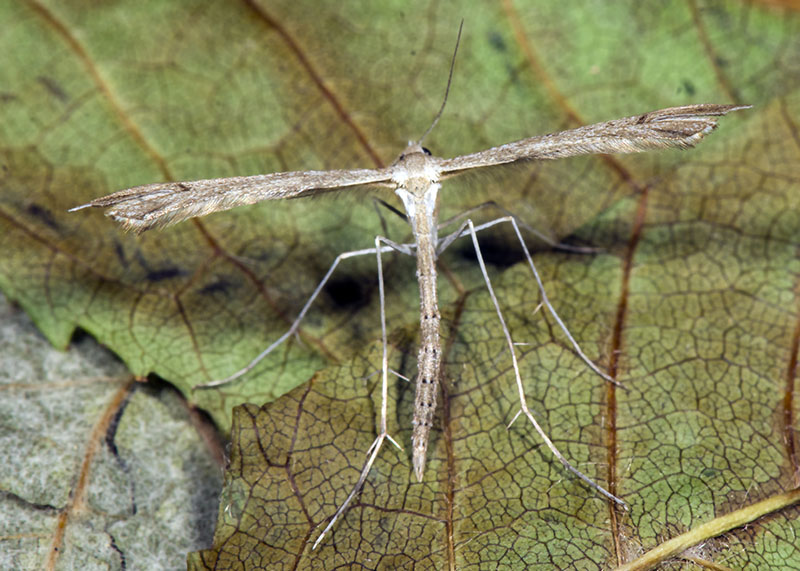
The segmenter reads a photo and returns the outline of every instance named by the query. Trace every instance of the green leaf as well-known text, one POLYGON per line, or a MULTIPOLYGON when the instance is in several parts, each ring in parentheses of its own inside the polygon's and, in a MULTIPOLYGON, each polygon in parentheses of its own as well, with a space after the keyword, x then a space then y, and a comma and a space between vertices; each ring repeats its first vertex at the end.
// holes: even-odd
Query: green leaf
MULTIPOLYGON (((367 167, 391 162, 409 138, 420 137, 440 104, 458 21, 467 20, 448 108, 425 146, 446 157, 531 135, 684 103, 707 101, 757 104, 745 117, 732 117, 697 151, 567 161, 450 183, 442 195, 442 219, 492 198, 542 232, 605 249, 594 256, 535 252, 553 302, 585 350, 603 366, 615 356, 626 391, 613 392, 575 359, 549 319, 530 314, 539 300, 513 241, 503 230, 480 237, 493 254, 492 275, 522 354, 530 403, 569 459, 604 483, 609 461, 618 492, 632 504, 631 516, 615 515, 563 472, 521 421, 505 432, 515 406, 507 359, 467 243, 442 257, 441 303, 450 343, 446 380, 455 384, 449 420, 435 437, 426 483, 412 485, 407 454, 386 448, 367 488, 318 553, 300 561, 323 566, 337 544, 342 562, 372 565, 389 549, 358 537, 390 538, 368 524, 374 516, 403 546, 392 566, 418 559, 421 548, 449 563, 477 552, 484 562, 611 565, 699 523, 795 485, 794 408, 797 145, 797 16, 748 3, 660 3, 435 5, 340 2, 327 6, 296 0, 264 3, 139 2, 98 6, 11 2, 0 5, 0 47, 8 64, 0 67, 0 288, 28 312, 51 343, 65 348, 76 327, 87 331, 120 356, 134 374, 165 377, 228 431, 233 404, 262 404, 300 386, 262 410, 238 409, 234 453, 248 449, 247 416, 259 427, 304 425, 294 446, 324 446, 309 459, 304 489, 286 488, 287 467, 268 471, 272 489, 304 507, 301 524, 273 510, 273 560, 308 556, 308 540, 348 492, 374 433, 379 325, 374 259, 348 260, 305 321, 299 341, 283 346, 241 382, 212 392, 191 388, 234 372, 284 332, 337 253, 372 246, 376 232, 407 241, 408 228, 390 213, 384 229, 368 195, 262 204, 137 237, 123 234, 99 212, 66 214, 66 209, 109 192, 141 183, 300 169, 367 167), (297 411, 302 393, 323 419, 315 424, 297 411), (448 493, 451 465, 464 493, 448 493), (518 506, 506 504, 513 481, 520 490, 518 506), (374 508, 393 501, 391 513, 374 508)), ((412 259, 386 257, 393 366, 408 376, 414 373, 417 297, 412 259)), ((786 511, 749 535, 725 536, 722 562, 735 567, 788 560, 796 513, 786 511)), ((229 472, 216 545, 221 550, 241 496, 249 489, 229 472)), ((406 446, 411 388, 398 382, 393 434, 406 446)), ((279 463, 288 452, 279 447, 267 453, 279 463)), ((694 557, 718 560, 711 546, 694 557)), ((253 496, 280 507, 268 493, 253 496)))

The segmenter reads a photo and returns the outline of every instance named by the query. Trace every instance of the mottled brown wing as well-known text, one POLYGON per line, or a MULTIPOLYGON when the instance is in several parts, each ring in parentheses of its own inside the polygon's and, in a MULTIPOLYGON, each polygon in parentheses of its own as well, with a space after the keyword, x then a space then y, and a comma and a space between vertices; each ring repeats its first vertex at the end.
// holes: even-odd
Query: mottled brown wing
POLYGON ((122 224, 127 229, 142 232, 151 228, 167 226, 190 218, 265 200, 295 198, 316 193, 372 184, 388 184, 392 178, 390 169, 344 170, 292 172, 180 182, 148 184, 120 191, 71 209, 73 211, 88 207, 99 207, 108 208, 106 214, 122 224))
POLYGON ((732 111, 750 108, 745 105, 696 104, 687 106, 667 108, 635 116, 599 123, 565 131, 525 139, 471 154, 442 160, 439 164, 443 176, 455 174, 465 170, 528 160, 555 159, 578 155, 593 154, 630 153, 672 147, 685 148, 694 146, 717 126, 718 118, 732 111))

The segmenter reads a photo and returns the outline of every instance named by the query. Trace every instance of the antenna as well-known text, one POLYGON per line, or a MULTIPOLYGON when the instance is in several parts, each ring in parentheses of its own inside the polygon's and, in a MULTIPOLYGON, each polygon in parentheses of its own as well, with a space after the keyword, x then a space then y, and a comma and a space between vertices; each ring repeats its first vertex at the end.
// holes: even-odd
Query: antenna
POLYGON ((444 98, 440 108, 430 126, 419 139, 418 143, 421 147, 422 142, 437 124, 441 116, 446 105, 452 80, 454 70, 454 66, 462 32, 464 21, 462 18, 459 28, 456 43, 451 62, 444 98))

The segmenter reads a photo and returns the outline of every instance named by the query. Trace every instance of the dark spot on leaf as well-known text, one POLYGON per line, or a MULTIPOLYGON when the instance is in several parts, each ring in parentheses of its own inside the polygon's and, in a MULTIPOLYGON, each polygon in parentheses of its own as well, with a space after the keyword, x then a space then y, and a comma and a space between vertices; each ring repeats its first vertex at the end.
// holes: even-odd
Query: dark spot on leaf
POLYGON ((123 246, 121 242, 115 239, 113 241, 113 245, 116 257, 117 257, 122 267, 127 269, 129 265, 125 251, 123 246))
POLYGON ((706 479, 710 479, 715 477, 718 473, 718 470, 711 468, 705 468, 701 473, 702 478, 706 479))
POLYGON ((682 83, 682 89, 687 95, 694 96, 696 92, 696 87, 690 80, 686 79, 682 83))
POLYGON ((140 250, 134 250, 134 256, 139 265, 145 270, 145 279, 152 282, 158 282, 187 275, 187 271, 177 266, 170 266, 159 268, 154 268, 140 250))
POLYGON ((502 35, 497 32, 490 32, 488 36, 489 45, 498 51, 505 52, 507 48, 505 41, 502 36, 502 35))
POLYGON ((149 271, 145 276, 148 281, 154 282, 158 282, 186 275, 185 271, 177 267, 171 267, 169 268, 165 268, 158 270, 149 271))
POLYGON ((45 87, 52 96, 61 101, 65 102, 69 100, 69 97, 65 90, 52 78, 45 76, 38 76, 37 81, 45 87))
POLYGON ((28 213, 36 218, 50 228, 54 230, 59 230, 59 226, 49 210, 36 204, 30 204, 27 208, 28 213))
POLYGON ((200 289, 199 292, 202 295, 211 295, 219 293, 225 293, 231 290, 233 283, 223 278, 220 279, 208 284, 200 289))
POLYGON ((343 276, 337 279, 332 279, 325 288, 325 291, 334 304, 343 308, 359 308, 366 304, 369 296, 366 295, 361 281, 348 276, 343 276))

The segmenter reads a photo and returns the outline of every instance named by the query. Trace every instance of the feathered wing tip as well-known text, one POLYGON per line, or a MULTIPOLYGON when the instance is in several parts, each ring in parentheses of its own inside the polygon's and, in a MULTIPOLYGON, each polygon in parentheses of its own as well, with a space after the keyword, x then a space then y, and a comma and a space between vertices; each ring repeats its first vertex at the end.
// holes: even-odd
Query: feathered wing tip
POLYGON ((71 212, 91 207, 107 208, 106 215, 122 225, 124 231, 132 231, 138 234, 150 229, 164 227, 203 214, 202 207, 199 211, 191 206, 191 200, 179 199, 184 183, 160 183, 129 188, 94 200, 68 210, 71 212))
POLYGON ((693 147, 718 126, 719 118, 731 112, 751 108, 751 105, 734 105, 700 104, 662 109, 640 115, 633 125, 649 126, 654 135, 653 142, 658 141, 661 134, 664 146, 673 146, 681 148, 688 148, 693 147))

